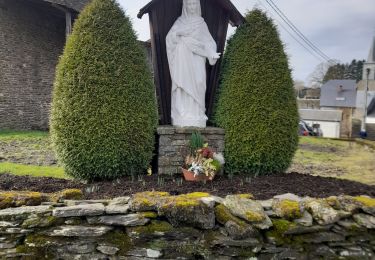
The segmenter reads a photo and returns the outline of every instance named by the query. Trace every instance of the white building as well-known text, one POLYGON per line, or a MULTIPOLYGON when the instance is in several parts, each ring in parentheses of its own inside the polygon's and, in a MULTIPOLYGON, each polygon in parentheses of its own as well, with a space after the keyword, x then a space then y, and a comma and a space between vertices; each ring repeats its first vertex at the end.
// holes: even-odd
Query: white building
POLYGON ((367 107, 366 124, 375 124, 375 35, 370 48, 368 59, 364 64, 362 81, 358 83, 357 90, 358 88, 357 94, 356 107, 359 112, 363 118, 365 103, 365 92, 367 88, 367 107))
POLYGON ((325 110, 303 109, 299 109, 300 118, 312 127, 315 124, 319 124, 323 134, 323 137, 330 138, 340 138, 340 131, 343 111, 339 110, 325 110))

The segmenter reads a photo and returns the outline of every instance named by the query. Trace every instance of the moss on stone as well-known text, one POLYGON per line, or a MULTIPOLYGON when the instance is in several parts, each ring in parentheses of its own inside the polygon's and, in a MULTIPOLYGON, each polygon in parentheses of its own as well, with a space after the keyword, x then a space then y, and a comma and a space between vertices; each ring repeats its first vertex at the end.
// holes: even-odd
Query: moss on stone
POLYGON ((23 228, 46 227, 48 227, 52 226, 57 223, 59 219, 57 217, 51 216, 35 216, 37 217, 30 218, 25 220, 22 225, 23 228))
POLYGON ((236 196, 240 197, 238 198, 249 199, 254 199, 254 198, 253 194, 249 194, 251 193, 247 194, 237 194, 236 196))
POLYGON ((30 247, 24 245, 20 245, 16 247, 16 252, 19 254, 24 254, 28 255, 24 258, 21 259, 54 259, 55 257, 49 250, 48 248, 44 248, 30 247))
POLYGON ((144 218, 155 219, 159 216, 158 215, 156 212, 148 211, 150 212, 142 212, 140 213, 144 218))
POLYGON ((13 202, 15 198, 14 194, 9 192, 1 192, 0 195, 0 209, 3 209, 8 208, 13 206, 13 202))
POLYGON ((250 222, 260 222, 264 221, 265 218, 264 215, 261 214, 257 212, 252 211, 248 211, 244 214, 246 215, 246 220, 248 220, 250 222))
POLYGON ((140 226, 129 228, 130 233, 131 232, 134 232, 138 234, 150 235, 159 232, 168 232, 173 230, 173 229, 172 225, 167 222, 164 221, 152 220, 149 224, 144 226, 140 226))
POLYGON ((341 204, 336 196, 331 196, 327 198, 326 197, 325 201, 328 205, 337 210, 341 209, 341 204))
POLYGON ((67 189, 57 193, 59 197, 59 199, 74 200, 79 200, 83 198, 83 192, 79 189, 67 189))
POLYGON ((159 192, 154 191, 150 192, 147 192, 137 193, 133 195, 131 203, 132 209, 138 211, 145 211, 156 210, 158 203, 162 203, 162 201, 170 197, 170 194, 167 192, 159 192))
POLYGON ((0 192, 0 209, 3 209, 11 207, 29 206, 33 206, 40 205, 42 201, 42 194, 38 192, 20 191, 16 191, 18 192, 0 192))
POLYGON ((151 191, 147 192, 144 192, 135 194, 135 196, 139 196, 156 197, 164 197, 169 196, 171 195, 167 192, 151 191))
POLYGON ((101 238, 103 243, 112 245, 118 248, 119 250, 117 254, 121 256, 125 256, 128 251, 133 248, 133 244, 129 236, 125 233, 118 230, 117 230, 110 232, 105 235, 101 238))
POLYGON ((289 244, 293 243, 292 242, 291 236, 284 235, 285 232, 292 228, 296 227, 296 224, 284 219, 272 219, 273 227, 271 230, 266 232, 266 235, 274 238, 277 245, 289 244))
POLYGON ((289 200, 283 200, 278 203, 278 206, 281 213, 281 217, 283 217, 289 219, 295 219, 300 218, 302 217, 302 213, 300 209, 299 203, 295 201, 289 200))
POLYGON ((191 193, 182 195, 179 196, 182 196, 186 198, 193 199, 197 199, 207 197, 211 196, 210 195, 209 193, 201 192, 193 192, 195 193, 191 193))
POLYGON ((219 204, 219 205, 215 207, 215 211, 216 219, 220 224, 225 225, 228 221, 232 221, 237 224, 241 227, 243 227, 247 226, 246 222, 231 214, 231 213, 228 208, 226 208, 223 204, 219 204))
POLYGON ((14 207, 15 206, 17 207, 26 205, 27 206, 33 206, 40 205, 42 201, 42 194, 38 192, 22 192, 17 194, 16 193, 17 200, 16 198, 14 207))
POLYGON ((163 209, 171 207, 183 208, 190 207, 195 207, 200 205, 201 203, 200 199, 204 197, 211 196, 207 193, 202 193, 196 192, 198 193, 193 193, 180 195, 176 196, 170 196, 165 199, 161 204, 161 208, 163 209))
POLYGON ((177 207, 194 207, 199 205, 201 203, 198 200, 184 197, 177 197, 174 202, 176 202, 173 204, 177 207))
POLYGON ((251 250, 248 248, 239 248, 238 251, 238 257, 242 257, 247 259, 251 258, 250 259, 253 257, 256 257, 256 253, 255 253, 251 250))
POLYGON ((47 235, 37 234, 30 234, 26 236, 25 241, 26 246, 33 247, 43 247, 47 245, 50 238, 51 237, 45 236, 47 235))
POLYGON ((375 198, 371 198, 363 196, 356 196, 358 197, 354 197, 354 200, 362 204, 363 206, 368 207, 375 207, 375 198))

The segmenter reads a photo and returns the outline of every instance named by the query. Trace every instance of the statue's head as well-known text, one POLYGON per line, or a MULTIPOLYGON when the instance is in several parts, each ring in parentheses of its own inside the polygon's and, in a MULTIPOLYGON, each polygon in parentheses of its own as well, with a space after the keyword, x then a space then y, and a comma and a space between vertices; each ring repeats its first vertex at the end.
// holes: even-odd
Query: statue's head
POLYGON ((183 0, 183 12, 187 15, 185 16, 190 17, 201 16, 201 11, 200 0, 183 0))

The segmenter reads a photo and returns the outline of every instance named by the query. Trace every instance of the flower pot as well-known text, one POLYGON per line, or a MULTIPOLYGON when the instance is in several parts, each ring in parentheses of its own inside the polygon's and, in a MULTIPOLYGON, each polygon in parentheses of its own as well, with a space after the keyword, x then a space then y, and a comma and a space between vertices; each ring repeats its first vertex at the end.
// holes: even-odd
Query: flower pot
POLYGON ((182 170, 184 177, 186 181, 212 181, 213 179, 213 177, 211 176, 202 175, 194 176, 194 172, 190 171, 186 169, 182 168, 182 170))

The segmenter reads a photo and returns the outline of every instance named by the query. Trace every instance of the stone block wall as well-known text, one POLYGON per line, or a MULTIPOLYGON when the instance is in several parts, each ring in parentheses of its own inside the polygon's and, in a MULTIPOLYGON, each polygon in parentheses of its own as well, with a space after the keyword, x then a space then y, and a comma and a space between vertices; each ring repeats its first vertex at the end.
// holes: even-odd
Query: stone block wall
MULTIPOLYGON (((281 195, 265 201, 253 200, 251 194, 231 195, 222 198, 199 192, 188 194, 173 196, 165 192, 146 192, 110 200, 94 200, 90 201, 62 199, 48 202, 46 194, 31 193, 33 200, 27 200, 26 206, 0 210, 0 259, 135 259, 286 259, 375 259, 375 199, 363 196, 356 197, 344 196, 332 197, 324 199, 301 198, 292 194, 281 195)), ((24 205, 28 194, 20 194, 14 205, 24 205)), ((2 204, 6 198, 0 193, 0 207, 7 204, 2 204)))
POLYGON ((220 153, 224 153, 224 138, 225 132, 223 129, 219 128, 208 127, 203 129, 201 128, 178 128, 171 126, 160 126, 157 130, 159 141, 158 174, 172 174, 181 173, 181 168, 184 162, 184 158, 189 154, 189 144, 192 133, 196 131, 201 133, 207 143, 213 148, 214 152, 220 153))
POLYGON ((49 114, 54 76, 55 68, 59 56, 62 52, 65 41, 65 14, 61 11, 41 1, 9 0, 0 0, 0 129, 8 128, 11 129, 48 129, 49 114))

